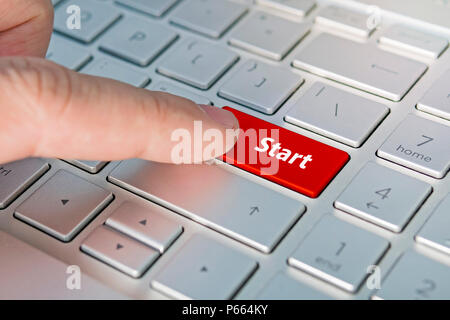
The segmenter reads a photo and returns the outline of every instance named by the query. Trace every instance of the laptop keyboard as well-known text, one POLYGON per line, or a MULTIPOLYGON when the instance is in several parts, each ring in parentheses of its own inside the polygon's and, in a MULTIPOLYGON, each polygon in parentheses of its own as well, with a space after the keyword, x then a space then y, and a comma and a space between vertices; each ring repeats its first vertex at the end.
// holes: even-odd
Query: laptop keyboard
POLYGON ((49 254, 39 258, 42 266, 52 256, 66 264, 80 266, 82 272, 126 296, 135 298, 256 299, 450 299, 450 241, 449 230, 450 168, 450 56, 448 46, 450 32, 440 33, 386 14, 378 27, 369 24, 370 14, 361 7, 329 1, 297 0, 55 0, 55 30, 46 58, 81 73, 111 78, 139 87, 176 94, 202 104, 232 107, 263 129, 277 126, 289 130, 292 139, 324 147, 324 172, 300 181, 300 185, 321 183, 321 188, 309 193, 291 186, 296 177, 289 173, 282 179, 260 177, 257 169, 217 160, 217 165, 176 166, 135 159, 116 162, 46 159, 27 159, 0 165, 0 229, 49 254), (67 6, 76 4, 82 9, 80 31, 66 28, 67 6), (375 264, 380 270, 381 288, 371 286, 367 280, 377 274, 370 271, 375 264))

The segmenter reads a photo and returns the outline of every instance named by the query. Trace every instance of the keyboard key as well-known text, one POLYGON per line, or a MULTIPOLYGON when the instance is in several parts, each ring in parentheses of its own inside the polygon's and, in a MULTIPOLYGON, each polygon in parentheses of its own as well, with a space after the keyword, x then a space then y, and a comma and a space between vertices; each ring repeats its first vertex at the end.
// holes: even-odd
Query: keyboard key
POLYGON ((435 210, 432 215, 427 221, 418 234, 415 238, 417 242, 426 245, 430 247, 441 251, 447 254, 450 254, 450 214, 449 216, 450 208, 450 193, 439 205, 435 210))
POLYGON ((119 81, 132 85, 136 87, 143 87, 148 84, 150 80, 146 74, 142 72, 135 71, 129 67, 125 65, 115 61, 108 59, 103 58, 95 60, 82 69, 82 73, 90 75, 113 79, 119 81))
POLYGON ((398 101, 403 97, 427 69, 426 65, 373 47, 369 45, 356 42, 325 33, 322 33, 307 45, 296 57, 293 63, 293 66, 345 84, 391 100, 398 101), (333 52, 333 59, 330 59, 330 52, 333 52))
POLYGON ((152 281, 152 287, 171 297, 179 299, 214 300, 231 299, 257 268, 257 263, 250 258, 235 250, 227 247, 215 241, 200 235, 194 235, 152 281))
POLYGON ((315 6, 315 0, 258 0, 258 4, 264 5, 274 9, 277 9, 281 11, 301 17, 306 16, 315 6))
POLYGON ((445 119, 450 120, 450 90, 448 86, 450 82, 450 68, 438 79, 420 100, 417 105, 417 109, 424 111, 445 119))
POLYGON ((103 38, 100 44, 100 49, 115 56, 122 58, 132 63, 142 66, 146 66, 152 62, 156 57, 175 41, 177 34, 171 30, 157 23, 151 22, 145 19, 134 17, 129 17, 124 19, 112 28, 103 38))
POLYGON ((40 159, 30 158, 4 164, 0 164, 0 209, 4 209, 16 198, 38 179, 49 169, 49 165, 40 159))
POLYGON ((299 247, 287 261, 290 265, 350 292, 356 292, 368 275, 367 270, 369 266, 376 265, 388 248, 389 242, 377 236, 352 225, 342 221, 330 215, 325 215, 303 241, 299 247))
POLYGON ((384 46, 417 53, 429 58, 437 59, 446 48, 448 45, 447 39, 428 34, 418 30, 412 29, 402 25, 394 25, 387 29, 379 39, 379 43, 384 46))
POLYGON ((116 3, 127 7, 156 17, 160 17, 164 14, 178 2, 178 0, 150 0, 152 1, 144 0, 116 0, 116 3))
POLYGON ((62 1, 60 0, 52 0, 53 7, 54 6, 55 6, 60 2, 62 1))
POLYGON ((380 291, 376 293, 375 298, 389 300, 446 300, 450 297, 450 269, 448 266, 441 264, 412 251, 409 251, 403 255, 383 282, 380 291))
POLYGON ((79 168, 88 172, 94 174, 98 173, 108 162, 102 161, 96 161, 76 160, 63 160, 74 165, 79 168))
POLYGON ((174 11, 170 18, 172 23, 213 38, 218 38, 236 22, 247 10, 246 6, 227 0, 220 1, 214 0, 190 0, 185 2, 177 8, 174 11))
POLYGON ((112 183, 172 210, 204 225, 266 253, 270 252, 299 218, 305 210, 304 205, 297 201, 221 168, 216 165, 178 165, 157 163, 136 159, 121 162, 111 173, 108 179, 112 183))
POLYGON ((111 6, 96 1, 86 0, 71 0, 57 7, 55 12, 54 29, 58 32, 84 43, 90 43, 121 17, 120 12, 111 6), (80 28, 69 28, 67 24, 69 16, 66 11, 68 7, 74 5, 80 7, 81 11, 80 28))
POLYGON ((386 116, 390 110, 386 106, 347 92, 324 84, 320 82, 316 82, 292 107, 285 117, 285 121, 312 131, 348 145, 356 148, 360 147, 369 136, 386 116))
POLYGON ((195 40, 185 40, 178 48, 162 61, 157 70, 161 74, 202 89, 208 89, 238 60, 238 56, 233 52, 218 46, 195 40))
POLYGON ((64 170, 60 170, 51 177, 51 178, 16 209, 14 216, 19 219, 53 236, 62 241, 67 242, 73 239, 78 232, 91 220, 111 201, 113 197, 111 193, 64 170))
POLYGON ((170 245, 179 237, 183 230, 181 226, 164 217, 162 214, 150 209, 127 202, 119 207, 106 221, 107 225, 157 250, 162 253, 167 250, 170 245))
POLYGON ((277 183, 285 187, 301 193, 309 197, 316 198, 348 161, 349 157, 347 153, 257 118, 227 107, 223 109, 233 112, 239 122, 240 133, 236 146, 223 156, 223 160, 237 167, 250 172, 270 181, 277 183))
POLYGON ((287 70, 276 67, 260 62, 254 60, 250 60, 237 72, 220 88, 219 93, 222 97, 246 106, 258 111, 268 114, 273 114, 302 83, 303 79, 299 76, 287 70))
POLYGON ((406 225, 417 211, 431 192, 431 186, 423 182, 372 162, 369 162, 357 175, 335 202, 335 207, 378 225, 389 230, 396 232, 402 231, 406 225))
POLYGON ((111 288, 90 277, 87 273, 82 273, 81 280, 81 285, 78 289, 67 285, 72 284, 70 276, 74 274, 74 266, 71 266, 25 243, 0 230, 0 256, 2 257, 0 261, 0 281, 1 285, 0 296, 0 300, 66 300, 73 299, 77 300, 102 299, 128 299, 130 298, 116 292, 111 288))
POLYGON ((207 98, 203 96, 198 95, 190 91, 180 87, 171 84, 165 81, 161 81, 156 84, 157 85, 152 86, 151 90, 157 91, 161 91, 180 96, 195 102, 196 104, 212 105, 212 102, 207 98))
POLYGON ((60 37, 53 35, 46 55, 46 59, 50 60, 67 68, 77 71, 89 62, 92 58, 92 56, 88 50, 80 46, 73 43, 73 42, 64 40, 60 37))
POLYGON ((331 5, 326 7, 322 9, 316 17, 315 22, 319 25, 329 28, 334 31, 336 30, 348 33, 365 38, 369 36, 376 26, 375 25, 371 28, 368 27, 369 14, 359 12, 345 8, 331 5))
POLYGON ((431 176, 435 178, 443 178, 446 174, 450 167, 450 145, 447 140, 450 136, 450 127, 413 115, 409 115, 388 138, 377 152, 378 156, 409 168, 431 176))
POLYGON ((320 292, 285 275, 279 272, 268 284, 263 290, 255 299, 262 300, 330 300, 330 297, 320 292))
POLYGON ((156 260, 159 256, 158 252, 128 237, 105 226, 100 226, 91 233, 84 241, 81 246, 81 250, 88 254, 130 276, 138 279, 156 260))
POLYGON ((274 60, 282 60, 292 48, 306 35, 309 30, 309 25, 292 21, 270 14, 262 12, 257 12, 247 18, 245 22, 236 28, 230 37, 229 43, 234 46, 274 60))

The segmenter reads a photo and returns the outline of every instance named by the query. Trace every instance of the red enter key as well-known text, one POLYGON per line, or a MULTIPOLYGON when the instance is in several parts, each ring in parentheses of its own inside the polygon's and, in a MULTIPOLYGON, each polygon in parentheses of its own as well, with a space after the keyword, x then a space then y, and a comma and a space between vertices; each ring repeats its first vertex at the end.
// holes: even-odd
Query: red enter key
POLYGON ((316 198, 346 163, 349 159, 349 155, 345 152, 293 132, 231 108, 223 107, 227 110, 233 112, 239 121, 240 131, 235 147, 223 156, 223 160, 240 168, 310 197, 316 198))

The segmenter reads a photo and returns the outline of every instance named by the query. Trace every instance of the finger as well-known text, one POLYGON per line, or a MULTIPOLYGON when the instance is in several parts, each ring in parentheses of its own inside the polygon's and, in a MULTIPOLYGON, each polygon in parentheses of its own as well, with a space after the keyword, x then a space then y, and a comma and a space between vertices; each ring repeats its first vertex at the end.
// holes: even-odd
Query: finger
POLYGON ((15 55, 26 56, 38 56, 43 57, 47 49, 51 34, 53 22, 53 7, 50 0, 0 0, 0 56, 11 56, 15 55))
POLYGON ((200 107, 190 100, 164 93, 135 88, 116 81, 79 74, 42 59, 34 58, 1 58, 0 63, 0 144, 3 149, 0 153, 0 163, 30 156, 53 157, 67 159, 96 160, 116 160, 136 157, 163 162, 173 162, 173 149, 180 146, 180 140, 174 140, 173 132, 186 132, 191 136, 190 149, 184 153, 190 154, 190 161, 205 161, 218 156, 227 151, 234 145, 235 137, 231 138, 227 129, 238 128, 238 122, 230 112, 214 107, 200 107), (211 144, 205 143, 199 148, 194 148, 194 144, 202 144, 203 134, 209 130, 214 130, 219 133, 220 145, 209 154, 204 153, 211 144), (195 121, 201 121, 201 128, 195 127, 195 121))

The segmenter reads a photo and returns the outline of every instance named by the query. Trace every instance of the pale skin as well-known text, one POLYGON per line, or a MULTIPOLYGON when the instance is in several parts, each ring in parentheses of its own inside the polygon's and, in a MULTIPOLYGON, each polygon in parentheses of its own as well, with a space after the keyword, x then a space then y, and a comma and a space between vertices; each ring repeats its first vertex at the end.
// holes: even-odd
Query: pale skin
MULTIPOLYGON (((184 128, 192 131, 195 119, 202 121, 203 130, 219 129, 226 138, 226 129, 239 127, 236 118, 228 111, 206 106, 199 107, 192 101, 164 93, 135 88, 116 81, 79 74, 43 59, 47 50, 53 23, 53 9, 50 0, 0 0, 0 164, 28 157, 47 157, 67 159, 98 160, 117 160, 131 158, 140 158, 154 161, 171 162, 171 150, 177 142, 171 140, 171 133, 178 128, 184 128)), ((234 142, 224 138, 223 149, 209 156, 217 157, 232 148, 234 142)), ((203 155, 199 155, 204 161, 211 160, 203 155)))

